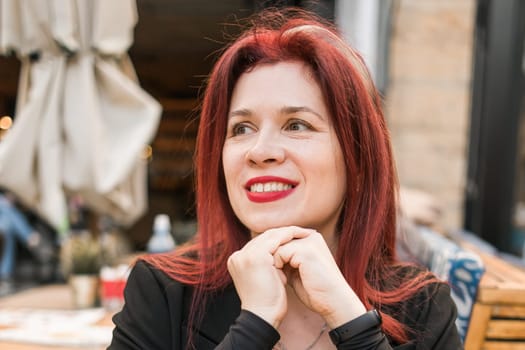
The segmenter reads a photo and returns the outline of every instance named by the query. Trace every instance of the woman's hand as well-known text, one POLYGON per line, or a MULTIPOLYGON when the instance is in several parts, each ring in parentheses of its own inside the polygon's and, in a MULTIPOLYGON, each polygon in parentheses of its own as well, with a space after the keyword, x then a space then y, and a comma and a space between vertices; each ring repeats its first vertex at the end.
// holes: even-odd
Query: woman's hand
POLYGON ((321 234, 314 230, 295 227, 288 227, 279 229, 296 233, 295 239, 291 240, 280 245, 274 252, 274 263, 276 268, 283 270, 288 283, 293 289, 298 297, 308 308, 322 316, 326 321, 329 327, 334 328, 353 319, 366 312, 366 308, 349 285, 340 271, 330 250, 321 234), (301 232, 301 237, 296 236, 301 232))
POLYGON ((274 255, 277 249, 295 239, 302 239, 307 233, 303 230, 283 229, 270 229, 252 239, 240 250, 233 253, 228 260, 228 270, 233 280, 236 289, 241 301, 241 308, 252 312, 277 328, 287 312, 287 299, 285 287, 287 279, 281 268, 274 267, 274 255))
POLYGON ((324 318, 330 328, 334 328, 366 312, 365 307, 348 284, 339 269, 330 250, 321 234, 314 230, 292 226, 268 230, 252 239, 240 250, 232 254, 228 261, 228 268, 241 302, 241 307, 256 314, 277 328, 286 314, 288 306, 285 285, 289 284, 303 304, 324 318))

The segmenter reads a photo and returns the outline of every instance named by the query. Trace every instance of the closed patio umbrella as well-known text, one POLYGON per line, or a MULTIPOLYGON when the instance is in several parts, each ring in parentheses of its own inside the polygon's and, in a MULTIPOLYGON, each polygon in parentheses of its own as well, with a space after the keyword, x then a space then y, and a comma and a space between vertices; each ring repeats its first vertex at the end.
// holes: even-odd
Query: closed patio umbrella
POLYGON ((126 52, 132 44, 134 27, 138 19, 135 0, 0 0, 0 53, 14 50, 22 62, 17 99, 15 124, 0 143, 0 184, 15 193, 21 201, 38 212, 60 232, 67 228, 67 195, 80 194, 91 209, 109 215, 121 224, 130 225, 145 212, 147 200, 146 165, 140 156, 143 149, 152 139, 158 126, 161 110, 160 104, 139 87, 132 65, 126 52))

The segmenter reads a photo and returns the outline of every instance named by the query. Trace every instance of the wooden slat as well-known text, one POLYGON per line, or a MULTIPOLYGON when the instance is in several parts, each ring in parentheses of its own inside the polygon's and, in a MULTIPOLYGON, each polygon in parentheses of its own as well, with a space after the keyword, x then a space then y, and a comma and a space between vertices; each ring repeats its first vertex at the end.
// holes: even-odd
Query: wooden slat
POLYGON ((507 287, 505 288, 485 288, 481 285, 478 291, 478 301, 483 303, 490 304, 500 304, 525 306, 525 284, 518 289, 514 285, 512 289, 507 287))
POLYGON ((483 347, 482 347, 478 349, 485 350, 525 350, 525 342, 508 342, 492 341, 488 341, 484 343, 483 347))
POLYGON ((492 313, 493 317, 514 318, 524 318, 523 322, 525 322, 525 306, 515 306, 509 305, 511 306, 494 306, 492 310, 492 313))
POLYGON ((465 350, 480 350, 485 339, 485 335, 487 326, 490 319, 491 313, 491 306, 478 303, 476 303, 473 308, 470 322, 468 331, 465 342, 465 350))
POLYGON ((525 340, 525 322, 518 320, 491 320, 488 325, 486 333, 486 337, 493 339, 516 339, 525 340))

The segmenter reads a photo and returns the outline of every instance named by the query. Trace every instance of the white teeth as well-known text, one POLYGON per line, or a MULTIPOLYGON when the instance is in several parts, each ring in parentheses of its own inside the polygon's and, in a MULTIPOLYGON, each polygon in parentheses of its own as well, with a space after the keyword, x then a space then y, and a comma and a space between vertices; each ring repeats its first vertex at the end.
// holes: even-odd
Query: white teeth
POLYGON ((261 184, 263 183, 257 183, 250 186, 250 191, 253 192, 273 192, 284 191, 288 190, 292 188, 292 185, 278 182, 268 182, 268 183, 261 184))

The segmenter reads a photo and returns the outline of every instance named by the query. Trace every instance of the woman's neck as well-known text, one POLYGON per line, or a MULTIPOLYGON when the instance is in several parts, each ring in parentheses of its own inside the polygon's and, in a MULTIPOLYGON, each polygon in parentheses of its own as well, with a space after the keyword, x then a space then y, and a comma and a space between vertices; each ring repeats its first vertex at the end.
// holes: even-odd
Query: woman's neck
POLYGON ((305 325, 311 324, 316 325, 322 325, 324 321, 321 316, 311 310, 304 305, 298 297, 295 292, 291 286, 287 285, 286 287, 288 306, 288 311, 286 316, 283 322, 287 320, 297 322, 295 321, 305 322, 305 325))
POLYGON ((281 336, 280 343, 285 345, 279 347, 282 349, 305 349, 314 344, 313 349, 336 349, 329 339, 325 321, 320 315, 307 308, 299 299, 296 294, 290 286, 286 286, 288 298, 288 311, 278 330, 281 336))

